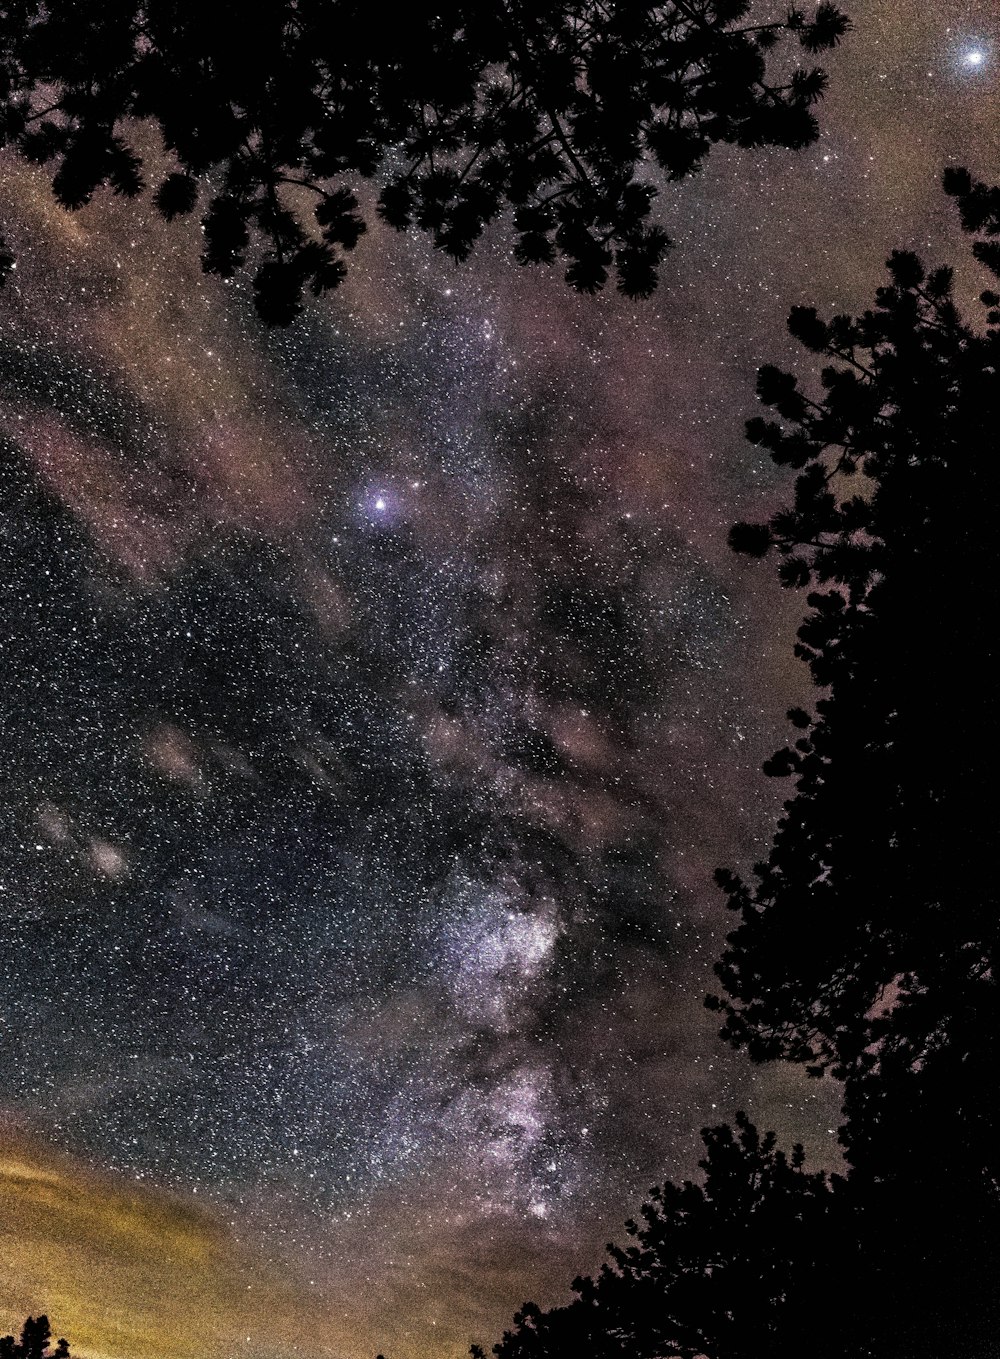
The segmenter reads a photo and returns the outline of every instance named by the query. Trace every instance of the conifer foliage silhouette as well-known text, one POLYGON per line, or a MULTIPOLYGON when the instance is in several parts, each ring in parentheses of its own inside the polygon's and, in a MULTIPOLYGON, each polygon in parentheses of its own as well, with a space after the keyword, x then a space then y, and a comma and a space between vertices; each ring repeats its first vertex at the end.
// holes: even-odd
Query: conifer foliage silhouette
MULTIPOLYGON (((656 191, 645 162, 670 179, 691 175, 714 144, 803 146, 818 135, 812 108, 826 84, 822 70, 788 65, 788 43, 814 54, 837 43, 848 21, 826 0, 810 13, 795 8, 777 22, 752 22, 749 0, 638 0, 622 5, 546 0, 419 4, 383 10, 342 0, 263 0, 251 13, 231 0, 115 0, 92 6, 68 0, 19 0, 0 9, 0 142, 53 169, 53 188, 60 204, 78 209, 103 185, 132 198, 145 188, 133 122, 149 118, 158 128, 173 166, 154 188, 157 208, 168 219, 199 210, 203 217, 205 270, 229 278, 251 264, 258 311, 268 323, 287 324, 298 312, 305 287, 319 295, 342 281, 347 254, 366 228, 357 193, 362 180, 378 184, 378 213, 396 228, 419 227, 456 260, 466 259, 486 224, 511 211, 517 259, 524 263, 564 260, 570 285, 593 292, 613 273, 621 290, 632 297, 651 292, 668 239, 650 215, 656 191)), ((4 247, 0 271, 13 262, 4 247)))
POLYGON ((52 1335, 47 1316, 41 1315, 36 1318, 28 1316, 22 1328, 19 1340, 15 1340, 12 1334, 0 1338, 0 1359, 69 1359, 70 1353, 68 1342, 64 1339, 58 1339, 54 1349, 50 1347, 52 1335))
MULTIPOLYGON (((969 1082, 982 1075, 996 1020, 998 924, 990 871, 995 842, 992 790, 996 716, 992 705, 970 701, 970 689, 991 675, 997 594, 992 519, 995 490, 991 458, 1000 410, 1000 333, 994 293, 983 293, 987 323, 981 332, 960 317, 953 301, 950 269, 927 272, 914 256, 897 252, 889 259, 890 282, 864 317, 821 320, 812 309, 794 309, 789 329, 822 362, 821 392, 811 396, 789 375, 767 366, 758 372, 758 396, 779 418, 750 420, 747 434, 781 465, 798 469, 793 502, 762 524, 735 526, 730 539, 739 551, 776 557, 784 584, 809 590, 796 652, 808 665, 819 692, 813 711, 788 714, 797 736, 764 767, 767 773, 793 782, 767 861, 756 866, 752 884, 725 870, 718 877, 740 919, 717 970, 726 990, 725 1035, 758 1058, 784 1057, 850 1081, 907 1069, 929 1084, 940 1063, 969 1062, 969 1082), (808 945, 799 935, 806 912, 811 923, 808 945)), ((962 1113, 970 1174, 1000 1180, 1000 1154, 970 1102, 962 1113)), ((875 1134, 857 1104, 848 1147, 875 1134)))
MULTIPOLYGON (((731 544, 749 555, 773 555, 784 584, 809 591, 797 647, 819 690, 812 712, 791 711, 795 737, 764 769, 793 783, 767 860, 754 868, 752 882, 724 870, 718 877, 740 919, 717 970, 728 997, 710 999, 725 1015, 724 1035, 759 1059, 783 1057, 844 1080, 844 1142, 879 1295, 880 1352, 991 1354, 1000 1317, 1000 1159, 995 1124, 995 1056, 1000 1040, 1000 924, 994 887, 996 706, 973 697, 994 674, 997 598, 995 445, 1000 411, 1000 298, 983 291, 984 318, 974 325, 958 314, 947 267, 928 272, 914 255, 897 251, 889 260, 890 281, 863 317, 821 320, 813 309, 794 309, 789 328, 822 367, 818 391, 811 393, 777 368, 760 369, 757 393, 778 419, 751 419, 747 434, 780 465, 798 470, 793 501, 764 523, 736 525, 731 544)), ((993 269, 1000 195, 957 172, 945 177, 968 230, 985 232, 975 256, 993 269)))
MULTIPOLYGON (((769 365, 758 371, 758 396, 777 416, 748 421, 748 439, 796 474, 792 501, 761 523, 738 523, 730 535, 736 551, 775 559, 782 583, 808 592, 796 650, 817 685, 813 708, 788 713, 795 737, 765 765, 767 774, 793 782, 767 858, 746 879, 727 869, 717 875, 739 920, 716 970, 726 993, 708 1001, 724 1015, 724 1036, 758 1060, 788 1059, 843 1081, 845 1176, 806 1172, 800 1150, 787 1157, 746 1119, 705 1132, 704 1182, 654 1189, 627 1248, 609 1247, 611 1260, 594 1279, 577 1279, 574 1302, 546 1312, 528 1303, 493 1352, 504 1359, 790 1359, 807 1354, 842 1359, 984 1359, 995 1354, 1000 1318, 1000 1153, 995 1132, 995 1056, 1000 1047, 1000 924, 994 887, 996 715, 991 693, 997 596, 995 447, 1000 409, 1000 297, 987 289, 983 323, 964 320, 954 303, 950 269, 927 271, 914 255, 896 251, 888 261, 889 281, 864 316, 821 319, 813 308, 794 308, 788 328, 816 361, 809 385, 769 365)), ((990 268, 1000 262, 980 246, 1000 234, 1000 194, 957 172, 947 177, 967 230, 982 233, 975 255, 990 268)))
POLYGON ((642 1221, 626 1224, 633 1243, 624 1248, 609 1246, 610 1260, 596 1277, 575 1280, 576 1297, 568 1306, 544 1312, 532 1303, 525 1304, 494 1351, 499 1359, 568 1359, 633 1359, 675 1356, 679 1359, 753 1359, 844 1354, 817 1335, 813 1311, 816 1297, 844 1270, 841 1181, 805 1171, 800 1146, 788 1157, 776 1148, 774 1134, 761 1135, 742 1113, 735 1126, 704 1129, 703 1183, 667 1184, 654 1190, 642 1209, 642 1221))
MULTIPOLYGON (((972 247, 975 257, 1000 278, 1000 237, 1000 187, 987 185, 983 182, 974 180, 966 169, 954 166, 946 171, 944 177, 944 190, 957 199, 964 229, 979 236, 972 247)), ((1000 317, 994 316, 991 323, 998 324, 1000 317)))

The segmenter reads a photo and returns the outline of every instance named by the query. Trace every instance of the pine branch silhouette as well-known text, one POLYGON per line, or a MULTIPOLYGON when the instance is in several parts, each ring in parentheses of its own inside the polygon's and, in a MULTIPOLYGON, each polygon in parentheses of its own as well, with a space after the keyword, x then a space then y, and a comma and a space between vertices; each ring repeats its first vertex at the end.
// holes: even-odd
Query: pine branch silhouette
MULTIPOLYGON (((620 291, 636 298, 653 292, 668 238, 651 214, 656 191, 645 165, 675 180, 694 174, 713 145, 804 147, 818 136, 814 107, 826 84, 822 70, 804 67, 782 76, 796 46, 810 56, 836 45, 849 23, 829 1, 770 23, 750 22, 748 0, 669 0, 609 7, 598 3, 434 4, 380 11, 332 0, 317 3, 265 0, 252 13, 228 0, 207 7, 182 0, 124 0, 85 6, 70 0, 29 0, 0 14, 0 143, 51 169, 54 193, 65 208, 80 208, 103 186, 132 199, 146 190, 144 167, 131 139, 135 118, 155 122, 174 166, 153 191, 155 206, 167 220, 201 209, 204 270, 228 278, 250 271, 257 310, 268 324, 286 325, 300 312, 304 293, 322 294, 343 280, 346 258, 367 227, 358 195, 366 181, 376 185, 379 216, 395 228, 419 228, 455 260, 466 260, 487 225, 503 215, 513 226, 515 259, 524 264, 562 261, 571 287, 592 293, 613 276, 620 291)), ((0 241, 0 278, 14 262, 0 241)))
MULTIPOLYGON (((774 561, 785 587, 808 592, 796 648, 817 686, 812 708, 789 711, 790 742, 765 764, 765 773, 792 784, 769 854, 748 879, 724 869, 717 877, 739 919, 716 970, 725 992, 708 1000, 724 1017, 723 1036, 758 1060, 790 1060, 843 1081, 845 1175, 808 1172, 800 1148, 786 1154, 746 1118, 704 1132, 703 1180, 656 1188, 598 1276, 575 1281, 573 1302, 547 1311, 527 1302, 492 1353, 503 1359, 799 1359, 805 1354, 841 1359, 986 1359, 995 1353, 1000 1309, 1000 1154, 995 1133, 995 1053, 1000 1047, 999 922, 992 883, 997 844, 992 783, 997 752, 995 704, 976 697, 993 674, 997 581, 993 453, 1000 410, 1000 340, 995 293, 984 293, 985 327, 959 315, 947 267, 928 272, 914 254, 895 252, 873 308, 857 319, 794 308, 788 328, 821 367, 817 391, 772 366, 760 368, 757 395, 777 416, 748 421, 747 437, 796 474, 792 499, 763 522, 735 525, 730 539, 737 552, 774 561)), ((966 229, 990 233, 1000 196, 961 181, 966 229)))

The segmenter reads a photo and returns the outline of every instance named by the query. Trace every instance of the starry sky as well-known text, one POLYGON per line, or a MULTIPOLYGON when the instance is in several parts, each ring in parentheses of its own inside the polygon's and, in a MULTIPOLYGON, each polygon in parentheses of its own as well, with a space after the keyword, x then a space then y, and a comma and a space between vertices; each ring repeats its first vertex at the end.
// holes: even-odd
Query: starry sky
POLYGON ((185 1359, 222 1339, 250 1359, 460 1356, 473 1338, 488 1344, 524 1297, 556 1302, 657 1180, 693 1172, 700 1128, 744 1108, 826 1165, 836 1164, 837 1090, 782 1067, 755 1068, 722 1047, 702 1003, 727 923, 711 870, 751 862, 766 841, 782 791, 757 773, 807 683, 790 651, 800 602, 725 547, 729 523, 767 511, 784 482, 741 435, 758 363, 796 361, 782 322, 792 304, 863 308, 894 246, 957 263, 960 297, 981 289, 938 181, 948 162, 997 179, 1000 24, 991 1, 856 0, 821 112, 822 140, 802 153, 715 151, 700 178, 663 190, 663 217, 677 243, 650 302, 573 296, 557 276, 513 266, 501 228, 460 268, 417 237, 372 229, 341 288, 283 332, 259 326, 247 287, 200 274, 196 224, 165 226, 147 206, 102 199, 73 216, 56 207, 42 173, 2 159, 4 225, 19 264, 0 300, 0 540, 3 592, 0 823, 0 1326, 42 1309, 85 1357, 185 1359))

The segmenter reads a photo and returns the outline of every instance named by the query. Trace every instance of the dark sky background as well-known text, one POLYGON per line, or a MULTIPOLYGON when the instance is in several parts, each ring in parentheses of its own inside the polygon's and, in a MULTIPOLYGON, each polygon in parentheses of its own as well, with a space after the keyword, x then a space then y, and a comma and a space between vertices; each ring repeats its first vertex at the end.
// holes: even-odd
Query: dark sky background
POLYGON ((781 790, 757 773, 806 683, 790 651, 800 602, 725 548, 728 524, 773 505, 783 483, 742 436, 758 362, 796 359, 782 325, 790 305, 863 308, 893 246, 959 264, 960 296, 981 288, 937 181, 950 160, 997 178, 1000 24, 995 5, 854 2, 854 33, 833 59, 821 141, 802 154, 715 152, 701 177, 663 193, 664 215, 677 243, 652 302, 573 296, 557 276, 515 268, 500 231, 461 269, 413 238, 374 229, 359 248, 346 284, 287 331, 265 333, 245 289, 200 275, 195 227, 164 226, 146 207, 105 200, 72 217, 55 206, 43 175, 5 159, 2 201, 19 268, 0 299, 0 549, 3 559, 0 817, 0 1305, 8 1319, 41 1308, 94 1359, 199 1356, 222 1333, 246 1356, 451 1356, 493 1339, 520 1300, 557 1301, 656 1180, 693 1172, 700 1128, 742 1109, 835 1164, 836 1090, 780 1067, 756 1069, 721 1047, 702 1002, 727 923, 711 870, 750 862, 766 841, 781 790))

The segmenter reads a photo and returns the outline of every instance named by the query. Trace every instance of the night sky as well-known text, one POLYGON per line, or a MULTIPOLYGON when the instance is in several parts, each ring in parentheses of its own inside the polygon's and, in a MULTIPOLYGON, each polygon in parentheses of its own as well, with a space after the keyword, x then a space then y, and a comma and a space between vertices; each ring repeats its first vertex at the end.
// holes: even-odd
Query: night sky
POLYGON ((807 682, 790 650, 801 601, 726 548, 727 526, 773 506, 784 483, 742 435, 758 363, 797 361, 782 322, 794 303, 856 311, 867 304, 891 247, 957 263, 960 299, 981 289, 938 179, 949 162, 995 182, 999 157, 1000 22, 995 5, 852 2, 853 33, 833 56, 820 141, 803 153, 714 151, 701 177, 663 191, 664 218, 677 243, 651 302, 572 295, 557 275, 515 267, 499 230, 459 269, 416 236, 371 230, 342 285, 286 331, 264 331, 247 288, 200 274, 196 224, 165 226, 147 205, 100 199, 74 216, 55 206, 44 174, 3 159, 3 213, 19 266, 0 298, 0 541, 3 558, 0 815, 0 1329, 43 1309, 83 1356, 200 1356, 224 1334, 234 1355, 449 1356, 494 1339, 520 1301, 556 1302, 656 1181, 693 1172, 700 1128, 744 1108, 827 1166, 836 1164, 837 1090, 785 1067, 755 1068, 723 1047, 702 1004, 728 921, 711 870, 751 863, 767 840, 782 789, 758 774, 807 682))

